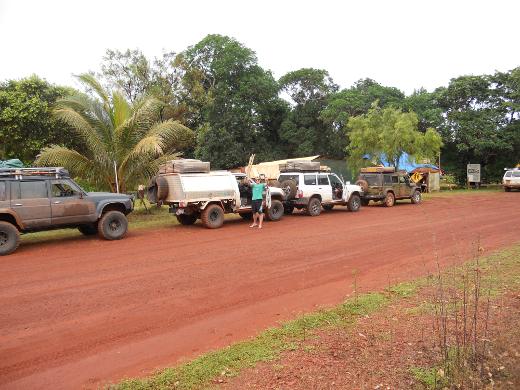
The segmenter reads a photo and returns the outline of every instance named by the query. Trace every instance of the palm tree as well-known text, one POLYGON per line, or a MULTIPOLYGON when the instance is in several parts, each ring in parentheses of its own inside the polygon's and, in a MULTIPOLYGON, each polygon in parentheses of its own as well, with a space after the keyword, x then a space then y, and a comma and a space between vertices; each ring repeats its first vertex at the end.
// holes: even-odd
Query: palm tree
POLYGON ((160 121, 159 113, 164 104, 154 97, 146 97, 132 104, 127 101, 119 91, 107 92, 91 74, 83 74, 76 77, 98 97, 93 98, 85 94, 78 93, 59 100, 53 112, 54 116, 73 128, 83 142, 83 152, 56 145, 44 148, 34 164, 42 166, 63 166, 73 174, 85 179, 100 188, 110 188, 113 192, 116 187, 115 172, 116 168, 120 190, 124 192, 157 173, 160 163, 176 158, 181 154, 177 151, 191 147, 196 139, 193 131, 173 120, 160 121))

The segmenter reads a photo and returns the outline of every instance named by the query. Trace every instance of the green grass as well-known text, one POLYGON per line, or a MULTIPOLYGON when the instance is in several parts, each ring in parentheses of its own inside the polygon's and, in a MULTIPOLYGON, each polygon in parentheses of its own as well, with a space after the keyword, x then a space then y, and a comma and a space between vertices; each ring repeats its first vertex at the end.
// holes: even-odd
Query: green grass
MULTIPOLYGON (((211 381, 221 376, 236 376, 243 368, 252 367, 259 362, 277 360, 283 351, 303 348, 303 352, 310 352, 301 341, 317 336, 314 331, 321 329, 347 327, 355 323, 358 318, 378 311, 392 303, 412 297, 422 288, 432 286, 436 280, 430 276, 392 286, 380 293, 369 293, 350 298, 343 303, 331 309, 321 310, 282 324, 278 327, 269 329, 252 339, 234 344, 226 348, 208 353, 194 360, 176 367, 166 369, 149 378, 139 379, 130 379, 111 386, 110 389, 117 390, 197 389, 210 387, 211 381)), ((483 273, 483 284, 493 285, 494 290, 501 291, 513 284, 517 289, 520 285, 520 243, 509 248, 479 259, 479 267, 483 273)), ((428 388, 442 388, 447 381, 437 367, 431 368, 411 367, 410 371, 416 380, 428 388)), ((471 261, 462 266, 449 270, 454 275, 461 275, 465 268, 476 268, 476 261, 471 261)))
POLYGON ((489 186, 491 187, 486 187, 478 189, 468 189, 464 188, 456 189, 452 190, 444 189, 440 191, 428 193, 422 193, 423 199, 428 199, 438 197, 454 196, 463 195, 477 195, 488 194, 493 193, 504 192, 502 186, 489 186))

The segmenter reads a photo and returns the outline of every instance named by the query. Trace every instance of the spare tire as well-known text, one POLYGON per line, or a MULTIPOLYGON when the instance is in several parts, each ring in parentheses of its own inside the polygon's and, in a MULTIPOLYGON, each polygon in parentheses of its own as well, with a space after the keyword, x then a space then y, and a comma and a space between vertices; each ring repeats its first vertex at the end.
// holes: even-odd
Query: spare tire
POLYGON ((147 187, 146 197, 150 203, 157 203, 158 201, 157 194, 156 177, 154 176, 150 181, 147 187))
POLYGON ((360 179, 355 182, 355 185, 357 185, 361 187, 364 193, 368 191, 368 182, 366 180, 360 179))
POLYGON ((271 221, 277 221, 281 219, 284 214, 284 207, 281 201, 277 200, 278 199, 274 199, 271 201, 271 205, 266 211, 266 215, 268 220, 271 221))
POLYGON ((287 200, 292 199, 296 197, 297 189, 297 185, 295 181, 291 179, 286 179, 288 180, 285 180, 280 183, 280 187, 283 191, 285 196, 285 200, 287 200))
POLYGON ((157 193, 157 199, 160 201, 164 200, 167 198, 169 189, 168 184, 166 178, 162 176, 158 176, 156 179, 157 193))

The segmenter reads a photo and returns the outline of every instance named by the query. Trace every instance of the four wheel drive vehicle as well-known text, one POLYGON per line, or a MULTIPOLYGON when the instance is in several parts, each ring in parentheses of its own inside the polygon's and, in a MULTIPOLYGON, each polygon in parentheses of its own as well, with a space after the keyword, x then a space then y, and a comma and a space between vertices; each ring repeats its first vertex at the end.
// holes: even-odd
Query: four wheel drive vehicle
POLYGON ((291 171, 283 172, 279 175, 278 180, 280 187, 284 192, 285 197, 284 208, 286 214, 291 214, 294 209, 306 209, 309 216, 316 216, 320 215, 322 205, 325 210, 330 210, 336 205, 346 205, 349 210, 354 212, 359 210, 361 206, 361 202, 362 190, 360 186, 348 183, 344 183, 336 174, 317 170, 312 171, 291 171))
POLYGON ((411 181, 407 173, 403 171, 395 172, 395 169, 383 168, 378 172, 371 169, 367 171, 362 169, 356 184, 360 185, 363 189, 363 194, 362 201, 363 205, 368 205, 370 200, 378 201, 382 201, 384 206, 392 207, 397 199, 411 199, 412 204, 417 204, 421 202, 421 196, 420 187, 411 181))
MULTIPOLYGON (((184 225, 193 225, 197 219, 201 219, 204 226, 208 228, 218 228, 222 226, 225 213, 238 213, 244 219, 252 219, 252 193, 250 187, 252 183, 244 174, 236 174, 226 171, 211 171, 207 173, 178 173, 172 172, 161 174, 152 179, 148 189, 148 200, 153 203, 160 203, 169 205, 169 212, 175 214, 179 222, 184 225)), ((283 200, 283 192, 278 188, 269 187, 265 193, 266 211, 267 220, 277 221, 284 215, 283 200)))
POLYGON ((520 168, 515 168, 513 169, 507 169, 504 175, 502 182, 505 191, 508 192, 512 190, 510 189, 516 189, 520 190, 520 168))
POLYGON ((19 234, 23 233, 63 228, 78 228, 80 232, 86 235, 98 234, 108 240, 114 240, 122 238, 127 231, 128 224, 126 216, 133 210, 132 196, 121 194, 86 192, 70 178, 68 172, 62 168, 9 168, 0 170, 0 255, 10 254, 19 246, 19 234))

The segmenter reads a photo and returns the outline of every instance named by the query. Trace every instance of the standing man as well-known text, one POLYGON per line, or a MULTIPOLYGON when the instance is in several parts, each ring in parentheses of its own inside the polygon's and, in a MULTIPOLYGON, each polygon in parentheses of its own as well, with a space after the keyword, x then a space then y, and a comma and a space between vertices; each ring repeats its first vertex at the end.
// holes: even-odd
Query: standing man
POLYGON ((263 193, 266 188, 266 183, 260 183, 260 179, 256 176, 254 179, 254 184, 252 184, 252 204, 253 220, 253 224, 249 227, 254 227, 258 226, 261 230, 264 216, 263 203, 263 193))

